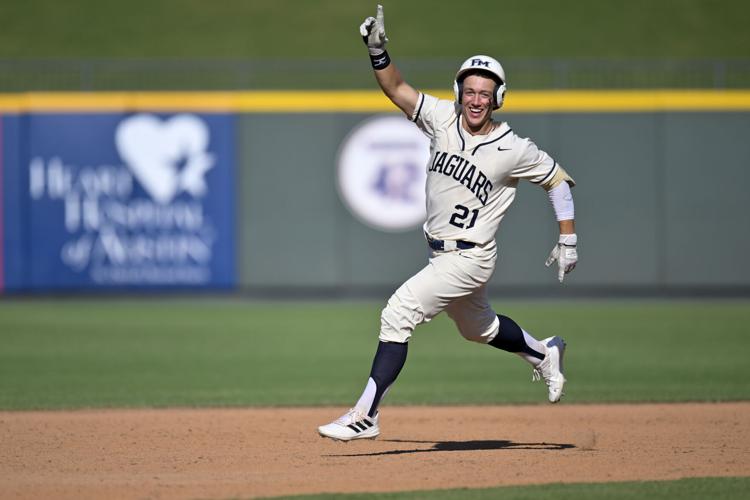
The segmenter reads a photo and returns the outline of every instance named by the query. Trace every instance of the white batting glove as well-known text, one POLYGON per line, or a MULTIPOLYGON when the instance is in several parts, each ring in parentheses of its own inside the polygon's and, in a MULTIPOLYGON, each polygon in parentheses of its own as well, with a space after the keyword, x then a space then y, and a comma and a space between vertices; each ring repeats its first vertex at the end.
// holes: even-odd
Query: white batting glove
POLYGON ((385 34, 383 9, 382 5, 377 5, 376 17, 369 17, 360 25, 360 33, 364 41, 368 48, 370 55, 375 56, 381 55, 385 50, 385 46, 388 39, 385 34))
POLYGON ((557 245, 552 250, 545 263, 548 268, 553 262, 557 261, 558 265, 558 279, 561 284, 565 275, 573 270, 577 264, 578 258, 576 244, 577 246, 577 238, 576 234, 561 234, 557 245))

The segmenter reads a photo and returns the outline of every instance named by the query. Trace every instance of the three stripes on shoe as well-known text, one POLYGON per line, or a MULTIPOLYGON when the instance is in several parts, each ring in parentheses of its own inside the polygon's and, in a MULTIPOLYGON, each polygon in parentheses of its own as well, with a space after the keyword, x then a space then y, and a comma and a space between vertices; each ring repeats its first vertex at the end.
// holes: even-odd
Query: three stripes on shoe
POLYGON ((346 426, 358 434, 361 432, 366 430, 374 425, 374 423, 368 419, 364 419, 360 421, 352 423, 346 426))

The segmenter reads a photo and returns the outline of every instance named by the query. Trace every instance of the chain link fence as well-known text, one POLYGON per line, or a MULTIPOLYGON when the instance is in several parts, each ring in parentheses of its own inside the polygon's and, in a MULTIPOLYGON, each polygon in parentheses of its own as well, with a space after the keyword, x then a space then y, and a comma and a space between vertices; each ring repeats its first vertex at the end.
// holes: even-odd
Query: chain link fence
MULTIPOLYGON (((29 60, 0 60, 0 92, 47 91, 215 90, 287 89, 373 89, 374 83, 367 58, 336 60, 29 60)), ((702 60, 571 60, 507 59, 502 61, 512 89, 637 89, 660 88, 691 89, 719 89, 750 88, 750 59, 702 60)), ((450 59, 405 59, 398 59, 398 64, 407 81, 420 88, 451 88, 453 75, 461 61, 450 59)))

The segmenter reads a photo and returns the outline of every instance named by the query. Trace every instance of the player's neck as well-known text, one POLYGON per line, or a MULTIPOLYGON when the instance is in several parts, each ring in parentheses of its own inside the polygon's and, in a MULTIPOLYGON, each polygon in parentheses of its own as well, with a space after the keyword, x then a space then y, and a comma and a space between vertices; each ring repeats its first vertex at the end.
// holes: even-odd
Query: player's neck
POLYGON ((497 123, 493 121, 491 117, 486 121, 477 127, 471 127, 467 120, 462 116, 462 128, 471 135, 475 136, 478 135, 487 135, 493 131, 496 127, 497 123))

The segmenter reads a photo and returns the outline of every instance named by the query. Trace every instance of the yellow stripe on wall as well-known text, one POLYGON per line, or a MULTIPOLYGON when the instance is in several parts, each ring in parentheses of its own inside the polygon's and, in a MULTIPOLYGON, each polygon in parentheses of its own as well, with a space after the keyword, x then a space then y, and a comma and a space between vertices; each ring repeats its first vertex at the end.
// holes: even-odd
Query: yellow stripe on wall
POLYGON ((724 90, 720 91, 708 90, 653 90, 649 91, 533 91, 519 92, 509 97, 507 111, 530 112, 632 112, 655 111, 731 111, 750 110, 750 90, 724 90))
MULTIPOLYGON (((36 112, 109 112, 135 111, 172 112, 184 111, 205 112, 308 113, 361 112, 393 112, 397 109, 379 90, 359 91, 249 91, 227 92, 39 92, 0 94, 0 112, 11 113, 36 112)), ((509 91, 503 111, 518 113, 698 111, 750 111, 750 90, 705 90, 581 91, 561 90, 557 91, 509 91)), ((430 94, 447 99, 453 99, 452 92, 427 90, 430 94)))

